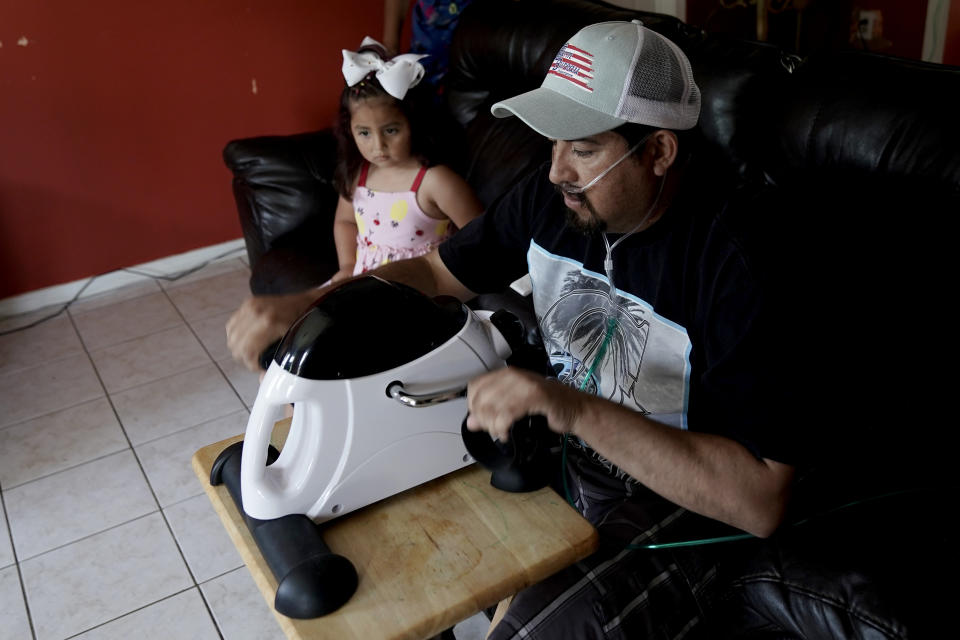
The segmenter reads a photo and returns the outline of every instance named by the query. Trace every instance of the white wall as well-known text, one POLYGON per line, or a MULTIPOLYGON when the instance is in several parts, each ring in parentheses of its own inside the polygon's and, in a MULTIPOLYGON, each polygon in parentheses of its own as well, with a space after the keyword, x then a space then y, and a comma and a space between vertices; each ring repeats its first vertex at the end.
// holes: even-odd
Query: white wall
POLYGON ((685 0, 605 0, 611 4, 637 10, 654 12, 671 15, 685 21, 686 19, 686 4, 685 0))
POLYGON ((942 63, 951 5, 951 0, 928 0, 923 46, 922 59, 929 62, 942 63))

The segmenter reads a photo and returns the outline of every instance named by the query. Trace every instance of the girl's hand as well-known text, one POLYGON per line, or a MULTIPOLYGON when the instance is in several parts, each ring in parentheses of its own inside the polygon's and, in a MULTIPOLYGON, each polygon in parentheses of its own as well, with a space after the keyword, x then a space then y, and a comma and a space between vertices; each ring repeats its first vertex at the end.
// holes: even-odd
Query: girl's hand
POLYGON ((341 267, 330 279, 330 283, 335 283, 352 277, 353 273, 354 265, 350 265, 347 267, 341 267))

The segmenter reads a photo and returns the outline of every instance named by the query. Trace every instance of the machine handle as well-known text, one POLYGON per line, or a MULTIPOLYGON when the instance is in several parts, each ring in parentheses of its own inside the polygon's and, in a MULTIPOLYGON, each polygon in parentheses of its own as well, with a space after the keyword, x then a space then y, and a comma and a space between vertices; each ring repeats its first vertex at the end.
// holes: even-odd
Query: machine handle
POLYGON ((425 394, 412 394, 407 392, 400 381, 394 381, 387 386, 387 395, 406 406, 416 408, 423 408, 458 398, 466 396, 467 390, 466 386, 443 390, 425 394))

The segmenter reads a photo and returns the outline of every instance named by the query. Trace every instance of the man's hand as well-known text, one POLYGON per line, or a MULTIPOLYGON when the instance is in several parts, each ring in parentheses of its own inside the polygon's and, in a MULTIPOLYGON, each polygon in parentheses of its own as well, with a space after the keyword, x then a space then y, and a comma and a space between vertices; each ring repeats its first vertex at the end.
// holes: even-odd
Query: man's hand
POLYGON ((277 296, 256 296, 246 299, 237 311, 231 316, 226 325, 227 344, 234 358, 252 371, 260 371, 259 355, 269 345, 283 336, 288 329, 320 294, 317 290, 309 290, 301 293, 277 296))
POLYGON ((740 443, 723 436, 674 428, 649 419, 636 411, 524 370, 507 367, 481 376, 469 382, 467 428, 474 431, 487 430, 492 438, 506 441, 513 423, 526 415, 545 414, 551 431, 571 434, 581 438, 612 463, 655 492, 683 507, 762 537, 770 535, 783 519, 794 471, 791 466, 768 459, 759 459, 740 443))
POLYGON ((588 397, 574 389, 526 370, 509 367, 476 377, 468 386, 468 411, 467 428, 472 431, 487 430, 492 438, 505 442, 509 439, 509 431, 513 423, 526 416, 539 414, 545 416, 551 430, 558 433, 572 432, 581 410, 582 402, 588 397))

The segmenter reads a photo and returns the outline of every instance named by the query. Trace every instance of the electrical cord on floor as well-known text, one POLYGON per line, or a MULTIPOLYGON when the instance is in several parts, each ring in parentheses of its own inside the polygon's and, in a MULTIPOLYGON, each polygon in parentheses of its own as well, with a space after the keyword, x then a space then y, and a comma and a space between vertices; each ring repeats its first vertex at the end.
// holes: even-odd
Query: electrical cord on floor
POLYGON ((176 281, 201 269, 216 261, 243 250, 245 247, 237 247, 206 260, 190 268, 171 274, 153 274, 131 268, 124 268, 116 269, 91 276, 75 294, 57 310, 41 318, 22 326, 11 329, 0 331, 0 336, 4 336, 35 327, 60 315, 78 300, 84 291, 97 279, 113 273, 124 272, 146 277, 156 280, 176 281))

